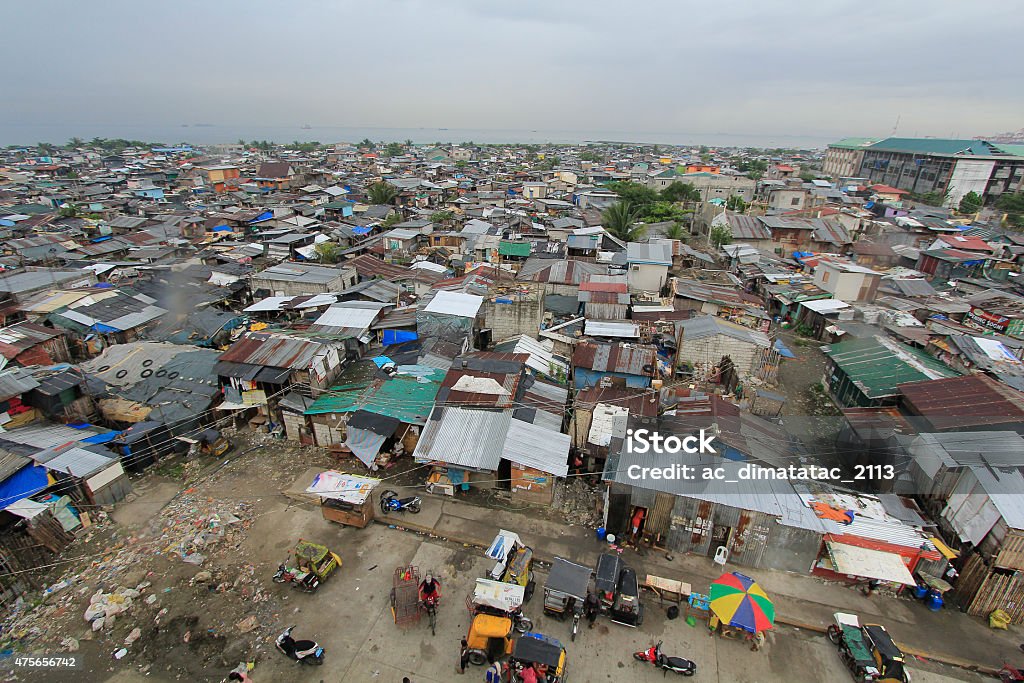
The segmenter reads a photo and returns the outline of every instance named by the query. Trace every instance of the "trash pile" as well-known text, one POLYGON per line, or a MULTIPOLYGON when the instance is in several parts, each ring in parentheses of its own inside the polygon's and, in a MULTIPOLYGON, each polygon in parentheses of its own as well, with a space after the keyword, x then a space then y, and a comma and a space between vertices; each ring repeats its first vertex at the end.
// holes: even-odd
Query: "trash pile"
POLYGON ((95 632, 103 629, 112 630, 118 616, 131 610, 133 603, 151 583, 147 581, 140 584, 134 589, 126 588, 121 588, 111 593, 105 593, 101 590, 97 590, 90 599, 90 604, 86 609, 84 615, 85 620, 91 624, 91 629, 95 632))
POLYGON ((564 484, 556 489, 554 507, 562 513, 568 523, 593 528, 599 526, 602 518, 601 509, 603 499, 597 488, 590 485, 581 477, 571 477, 566 479, 564 484))

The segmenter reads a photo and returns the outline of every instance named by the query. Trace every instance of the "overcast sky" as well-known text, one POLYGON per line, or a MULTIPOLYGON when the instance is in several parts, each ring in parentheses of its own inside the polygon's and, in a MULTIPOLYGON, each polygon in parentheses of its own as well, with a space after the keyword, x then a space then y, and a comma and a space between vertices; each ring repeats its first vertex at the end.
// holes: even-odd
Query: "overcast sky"
POLYGON ((1024 32, 1024 12, 1018 2, 903 1, 881 4, 835 0, 736 1, 486 0, 278 0, 149 2, 112 0, 96 2, 0 2, 0 63, 3 103, 0 109, 0 142, 32 142, 18 138, 49 126, 54 139, 103 126, 125 126, 127 137, 140 126, 176 126, 188 121, 240 127, 288 125, 628 131, 647 137, 658 133, 788 135, 834 138, 850 135, 887 136, 900 116, 899 135, 970 136, 1024 128, 1024 82, 1015 43, 1024 32))

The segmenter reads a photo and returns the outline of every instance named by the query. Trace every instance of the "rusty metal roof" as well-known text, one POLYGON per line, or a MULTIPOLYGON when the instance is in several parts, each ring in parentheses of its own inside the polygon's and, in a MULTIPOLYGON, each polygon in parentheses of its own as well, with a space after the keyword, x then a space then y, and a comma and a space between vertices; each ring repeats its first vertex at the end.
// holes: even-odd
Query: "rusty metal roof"
POLYGON ((301 369, 307 369, 315 357, 327 349, 327 345, 315 341, 279 335, 248 333, 235 342, 227 351, 222 354, 219 360, 223 361, 271 367, 301 369))
POLYGON ((1009 387, 984 375, 967 376, 901 384, 897 388, 903 396, 904 402, 912 412, 924 417, 935 430, 942 431, 972 427, 1016 423, 1024 424, 1024 395, 1009 387))
POLYGON ((573 366, 603 372, 616 372, 635 375, 651 375, 656 361, 656 351, 654 347, 635 344, 606 344, 590 342, 581 342, 575 347, 572 359, 573 366))

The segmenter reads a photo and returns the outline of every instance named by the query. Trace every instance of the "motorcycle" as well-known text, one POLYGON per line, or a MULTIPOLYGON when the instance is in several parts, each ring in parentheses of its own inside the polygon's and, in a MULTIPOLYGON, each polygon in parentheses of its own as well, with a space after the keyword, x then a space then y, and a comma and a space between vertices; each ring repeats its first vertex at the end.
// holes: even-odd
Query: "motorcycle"
POLYGON ((387 514, 391 512, 403 512, 408 511, 415 514, 420 512, 422 500, 417 496, 412 496, 404 498, 398 498, 397 492, 390 490, 386 490, 381 493, 380 502, 380 509, 383 514, 387 514))
POLYGON ((633 656, 637 661, 653 663, 656 666, 666 672, 670 671, 685 676, 693 676, 696 672, 697 667, 694 661, 679 657, 672 657, 664 655, 661 651, 662 641, 659 641, 656 645, 644 651, 634 652, 633 656))
POLYGON ((316 591, 320 584, 319 578, 311 572, 300 573, 293 569, 288 568, 285 564, 280 564, 277 571, 272 578, 275 583, 290 583, 296 588, 308 593, 316 591))
POLYGON ((291 626, 278 636, 275 643, 277 649, 291 659, 304 664, 323 665, 324 649, 313 640, 294 640, 290 635, 295 626, 291 626))

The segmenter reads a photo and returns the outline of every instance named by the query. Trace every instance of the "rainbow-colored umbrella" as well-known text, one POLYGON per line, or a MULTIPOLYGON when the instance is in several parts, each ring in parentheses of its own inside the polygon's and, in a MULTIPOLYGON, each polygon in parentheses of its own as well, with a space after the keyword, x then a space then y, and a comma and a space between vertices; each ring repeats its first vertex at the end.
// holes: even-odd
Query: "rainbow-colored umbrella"
POLYGON ((764 591, 753 579, 738 572, 725 573, 711 584, 709 592, 710 609, 727 625, 755 633, 773 628, 775 613, 774 606, 764 591))

